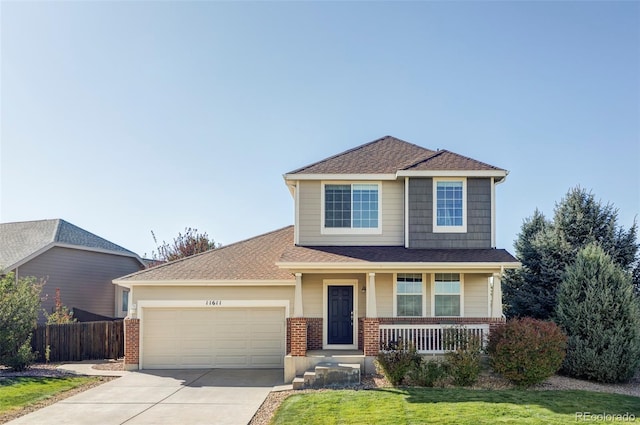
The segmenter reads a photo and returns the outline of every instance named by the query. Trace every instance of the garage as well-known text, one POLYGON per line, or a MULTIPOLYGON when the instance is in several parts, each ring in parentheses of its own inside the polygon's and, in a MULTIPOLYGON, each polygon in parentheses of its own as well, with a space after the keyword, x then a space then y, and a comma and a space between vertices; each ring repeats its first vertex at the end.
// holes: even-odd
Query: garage
POLYGON ((148 369, 203 368, 282 368, 285 354, 285 309, 280 307, 173 308, 154 308, 143 308, 141 320, 141 368, 148 369))

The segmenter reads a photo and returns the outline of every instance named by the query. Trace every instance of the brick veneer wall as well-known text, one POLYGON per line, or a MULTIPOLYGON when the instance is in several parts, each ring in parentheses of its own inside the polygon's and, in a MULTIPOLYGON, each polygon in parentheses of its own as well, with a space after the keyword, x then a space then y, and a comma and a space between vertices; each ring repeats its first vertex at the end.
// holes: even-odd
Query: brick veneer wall
POLYGON ((378 318, 365 318, 363 321, 363 351, 365 356, 375 356, 378 354, 380 342, 379 326, 380 322, 378 318))
POLYGON ((289 354, 291 353, 291 325, 290 318, 286 318, 286 353, 289 354))
POLYGON ((323 318, 307 318, 307 350, 322 350, 323 346, 323 318))
POLYGON ((307 318, 295 317, 297 318, 289 318, 290 328, 290 354, 293 356, 305 356, 307 349, 307 318))
POLYGON ((358 350, 363 350, 364 348, 364 318, 358 318, 358 350))
POLYGON ((124 330, 125 334, 124 349, 125 358, 124 359, 125 369, 127 365, 139 365, 139 339, 140 319, 125 318, 124 323, 124 330))

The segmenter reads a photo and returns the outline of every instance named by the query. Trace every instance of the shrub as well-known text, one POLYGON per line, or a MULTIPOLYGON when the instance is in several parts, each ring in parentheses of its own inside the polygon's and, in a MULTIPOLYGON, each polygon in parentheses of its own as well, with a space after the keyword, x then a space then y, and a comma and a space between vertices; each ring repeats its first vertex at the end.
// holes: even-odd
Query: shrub
POLYGON ((35 279, 30 277, 16 278, 14 273, 9 273, 5 276, 0 278, 0 363, 15 369, 24 369, 33 362, 33 355, 30 355, 30 335, 36 323, 40 301, 40 294, 43 283, 37 283, 35 279))
POLYGON ((445 331, 444 338, 445 347, 452 350, 445 353, 445 360, 447 369, 453 380, 454 385, 459 386, 469 386, 474 384, 477 380, 481 370, 482 342, 480 338, 470 334, 466 329, 459 327, 453 327, 445 331))
POLYGON ((15 371, 22 371, 27 369, 35 360, 37 356, 37 353, 32 352, 31 342, 31 335, 18 349, 16 353, 12 356, 5 359, 4 364, 10 368, 15 371))
POLYGON ((377 361, 384 374, 391 384, 395 386, 400 385, 403 383, 407 374, 411 368, 420 363, 420 357, 417 353, 413 344, 400 342, 383 346, 377 357, 377 361))
POLYGON ((565 356, 566 342, 566 337, 557 325, 551 322, 528 318, 510 320, 506 324, 498 326, 491 332, 487 349, 493 369, 518 386, 528 386, 540 383, 558 371, 565 356))
POLYGON ((591 244, 579 251, 575 262, 567 268, 558 291, 558 303, 556 311, 556 320, 568 336, 567 354, 562 367, 562 372, 571 376, 605 382, 623 382, 634 376, 640 361, 640 310, 634 294, 630 274, 626 272, 618 265, 597 244, 591 244))
POLYGON ((422 357, 421 361, 413 365, 409 371, 408 376, 412 385, 427 387, 432 387, 443 384, 444 379, 447 377, 448 373, 446 364, 438 360, 426 360, 422 357))

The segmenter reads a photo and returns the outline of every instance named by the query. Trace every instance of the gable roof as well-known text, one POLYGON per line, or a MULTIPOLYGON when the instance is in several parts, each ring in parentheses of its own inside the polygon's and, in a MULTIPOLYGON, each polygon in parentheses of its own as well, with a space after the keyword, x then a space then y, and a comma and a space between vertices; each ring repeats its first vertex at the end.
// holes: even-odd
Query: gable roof
POLYGON ((283 281, 295 281, 294 277, 290 272, 277 268, 276 263, 286 248, 293 245, 294 233, 293 226, 288 226, 271 232, 195 255, 170 262, 116 279, 115 283, 172 281, 204 280, 209 281, 274 280, 283 281))
POLYGON ((12 270, 39 254, 54 246, 76 247, 82 249, 105 252, 132 257, 137 259, 142 263, 137 254, 61 219, 44 220, 7 223, 0 223, 0 269, 12 270))
POLYGON ((287 173, 293 180, 297 175, 316 174, 395 174, 402 171, 428 171, 448 170, 471 171, 506 171, 500 168, 445 150, 434 151, 402 140, 391 136, 385 136, 381 138, 287 173))

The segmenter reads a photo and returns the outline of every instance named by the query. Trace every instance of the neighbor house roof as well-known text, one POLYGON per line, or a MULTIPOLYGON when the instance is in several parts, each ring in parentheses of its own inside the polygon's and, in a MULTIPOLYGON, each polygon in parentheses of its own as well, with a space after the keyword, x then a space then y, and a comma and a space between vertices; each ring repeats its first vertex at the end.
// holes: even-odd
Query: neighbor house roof
POLYGON ((128 275, 113 281, 120 284, 155 282, 185 284, 192 281, 295 281, 294 277, 288 267, 294 268, 301 264, 316 265, 320 268, 329 268, 346 264, 370 265, 373 272, 380 264, 417 263, 423 266, 427 263, 437 264, 450 263, 453 267, 460 264, 484 266, 489 264, 495 267, 502 265, 511 267, 518 263, 516 259, 505 250, 497 249, 410 249, 394 246, 353 246, 303 247, 294 245, 293 225, 249 239, 128 275))
POLYGON ((0 223, 0 268, 7 271, 19 266, 39 254, 55 246, 76 247, 83 249, 98 251, 104 251, 115 254, 133 257, 141 261, 135 253, 61 219, 44 220, 7 223, 0 223))
POLYGON ((285 175, 295 179, 295 175, 310 174, 393 174, 403 171, 427 171, 449 170, 472 171, 506 171, 499 168, 455 153, 445 150, 434 151, 390 136, 386 136, 290 172, 285 175))
POLYGON ((181 281, 196 280, 219 281, 263 280, 282 280, 293 281, 294 277, 291 273, 277 267, 276 263, 286 248, 293 245, 293 225, 284 228, 219 248, 137 272, 115 280, 118 284, 139 281, 181 281))

